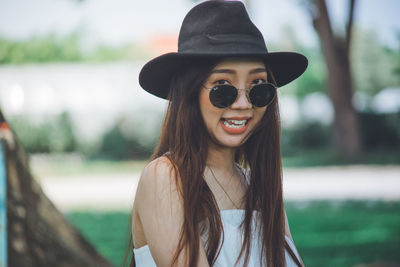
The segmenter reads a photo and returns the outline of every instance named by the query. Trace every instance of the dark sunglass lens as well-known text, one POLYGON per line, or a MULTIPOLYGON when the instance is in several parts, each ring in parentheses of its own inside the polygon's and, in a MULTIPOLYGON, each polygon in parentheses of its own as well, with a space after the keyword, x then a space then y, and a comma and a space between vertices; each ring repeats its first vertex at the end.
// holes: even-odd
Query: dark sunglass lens
POLYGON ((250 90, 249 95, 250 100, 252 104, 256 107, 263 107, 269 105, 273 100, 275 96, 276 92, 276 88, 271 84, 261 84, 255 86, 250 90))
POLYGON ((219 85, 211 89, 209 97, 210 97, 210 100, 213 105, 219 108, 225 108, 230 106, 236 99, 237 95, 237 91, 235 87, 228 85, 219 85))

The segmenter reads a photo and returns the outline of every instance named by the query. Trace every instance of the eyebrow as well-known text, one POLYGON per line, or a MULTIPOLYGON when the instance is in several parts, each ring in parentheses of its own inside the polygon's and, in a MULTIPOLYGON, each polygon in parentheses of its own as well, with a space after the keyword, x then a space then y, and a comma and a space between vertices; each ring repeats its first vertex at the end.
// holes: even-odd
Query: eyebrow
MULTIPOLYGON (((216 69, 211 71, 211 74, 218 73, 222 73, 235 74, 235 71, 230 69, 216 69)), ((250 74, 252 74, 266 72, 267 72, 265 68, 257 68, 252 70, 251 69, 250 74)))

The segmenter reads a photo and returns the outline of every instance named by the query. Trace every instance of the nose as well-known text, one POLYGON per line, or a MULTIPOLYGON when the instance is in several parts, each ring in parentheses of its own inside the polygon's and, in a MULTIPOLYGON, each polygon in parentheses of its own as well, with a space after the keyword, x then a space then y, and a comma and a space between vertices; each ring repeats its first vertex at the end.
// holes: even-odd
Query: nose
POLYGON ((230 107, 232 109, 251 109, 252 107, 252 105, 248 97, 248 93, 247 89, 238 89, 238 95, 235 101, 230 107))

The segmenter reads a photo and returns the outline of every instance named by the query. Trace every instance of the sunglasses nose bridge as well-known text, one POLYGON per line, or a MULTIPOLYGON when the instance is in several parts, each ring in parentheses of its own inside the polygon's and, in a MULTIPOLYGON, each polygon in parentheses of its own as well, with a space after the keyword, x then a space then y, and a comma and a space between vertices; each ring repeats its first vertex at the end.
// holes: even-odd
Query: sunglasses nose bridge
POLYGON ((232 102, 231 108, 251 108, 252 106, 249 95, 249 90, 245 88, 240 88, 242 89, 237 88, 238 94, 233 104, 232 102))

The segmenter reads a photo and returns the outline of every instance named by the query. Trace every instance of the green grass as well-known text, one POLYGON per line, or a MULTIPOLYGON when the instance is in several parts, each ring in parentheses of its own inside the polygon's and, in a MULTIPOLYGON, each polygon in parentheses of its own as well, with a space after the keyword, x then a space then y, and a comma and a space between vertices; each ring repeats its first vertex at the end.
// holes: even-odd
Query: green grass
MULTIPOLYGON (((364 201, 315 201, 311 202, 286 202, 286 208, 294 241, 307 267, 320 266, 338 266, 345 267, 363 263, 386 262, 400 264, 400 202, 364 201)), ((89 212, 71 212, 66 215, 98 250, 103 255, 117 266, 121 266, 123 257, 126 250, 127 239, 129 235, 128 230, 129 212, 89 212)))
POLYGON ((319 202, 295 202, 287 203, 286 207, 293 237, 306 266, 353 266, 361 263, 384 262, 400 263, 400 202, 361 201, 331 202, 321 201, 319 202))
POLYGON ((348 165, 389 165, 387 164, 396 165, 400 165, 400 151, 396 150, 382 150, 366 151, 360 156, 352 158, 347 158, 340 155, 329 149, 321 150, 302 150, 288 154, 282 154, 282 161, 283 167, 304 167, 325 166, 348 165))
POLYGON ((96 211, 88 211, 86 212, 80 211, 78 212, 69 212, 66 216, 83 234, 95 247, 98 251, 102 255, 117 266, 121 266, 126 251, 130 233, 130 216, 128 212, 120 211, 106 211, 102 212, 96 211))

